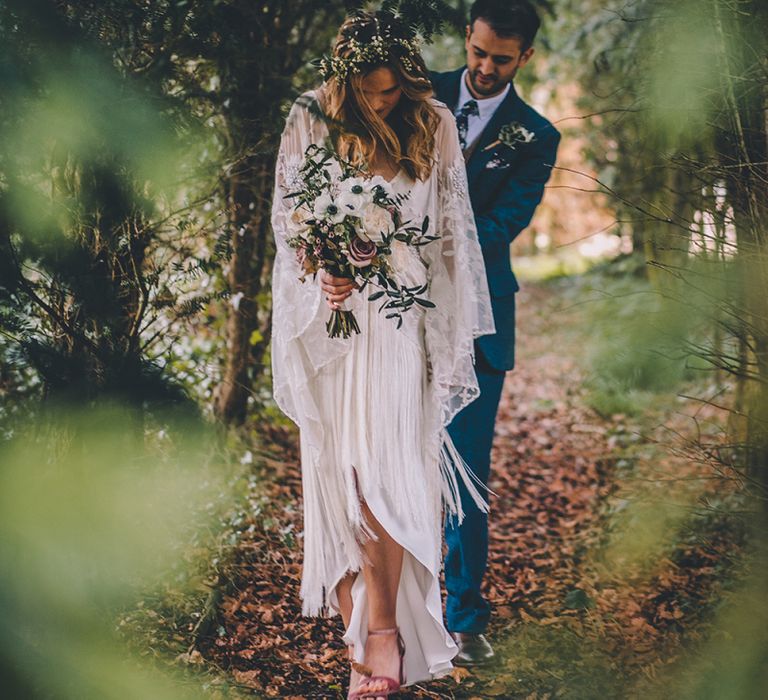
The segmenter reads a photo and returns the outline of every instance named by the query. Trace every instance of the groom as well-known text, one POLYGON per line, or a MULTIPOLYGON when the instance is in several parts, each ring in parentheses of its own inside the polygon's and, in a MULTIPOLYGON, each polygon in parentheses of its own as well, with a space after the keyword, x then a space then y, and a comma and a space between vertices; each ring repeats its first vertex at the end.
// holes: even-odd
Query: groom
MULTIPOLYGON (((472 5, 466 33, 466 66, 455 71, 431 74, 436 97, 454 112, 465 159, 471 199, 486 268, 497 334, 478 338, 476 345, 476 371, 482 395, 458 414, 448 429, 455 445, 475 474, 487 485, 495 419, 506 371, 514 367, 515 319, 515 293, 519 288, 511 268, 509 245, 529 223, 539 202, 555 161, 560 136, 553 125, 524 102, 516 92, 512 80, 534 55, 532 44, 541 22, 529 0, 478 0, 472 5)), ((447 557, 444 564, 447 594, 447 625, 459 645, 456 663, 477 664, 489 661, 494 652, 483 634, 490 618, 490 606, 479 591, 487 564, 488 538, 487 519, 464 490, 461 497, 466 515, 460 527, 449 521, 446 526, 447 557)))

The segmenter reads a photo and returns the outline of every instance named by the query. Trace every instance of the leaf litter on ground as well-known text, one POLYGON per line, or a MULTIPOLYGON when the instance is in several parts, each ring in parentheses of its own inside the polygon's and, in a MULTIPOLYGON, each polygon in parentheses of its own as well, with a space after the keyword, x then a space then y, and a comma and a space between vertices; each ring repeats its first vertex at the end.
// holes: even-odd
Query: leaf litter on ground
MULTIPOLYGON (((562 284, 529 285, 518 297, 519 358, 515 370, 508 373, 498 416, 490 487, 498 496, 491 501, 489 570, 483 587, 494 612, 488 634, 497 648, 497 663, 486 669, 457 669, 447 678, 410 687, 407 697, 456 698, 491 697, 529 698, 618 696, 654 680, 659 669, 676 660, 685 643, 705 637, 707 611, 715 605, 735 549, 740 547, 739 533, 705 518, 690 537, 692 499, 656 477, 674 475, 678 484, 687 475, 698 499, 723 488, 719 481, 706 482, 712 467, 669 449, 657 433, 659 425, 683 435, 692 431, 691 414, 674 401, 659 400, 655 411, 635 418, 620 414, 603 418, 587 406, 584 363, 579 361, 585 337, 584 318, 574 312, 573 289, 562 284), (666 529, 638 555, 632 542, 659 519, 666 529), (679 497, 684 503, 672 516, 657 504, 679 497)), ((340 618, 303 618, 300 613, 301 539, 301 483, 296 431, 272 422, 259 427, 271 457, 261 462, 259 509, 242 528, 227 593, 219 607, 220 633, 201 646, 203 654, 245 686, 268 697, 344 698, 349 674, 340 618)), ((724 418, 710 406, 708 419, 716 424, 724 418)))

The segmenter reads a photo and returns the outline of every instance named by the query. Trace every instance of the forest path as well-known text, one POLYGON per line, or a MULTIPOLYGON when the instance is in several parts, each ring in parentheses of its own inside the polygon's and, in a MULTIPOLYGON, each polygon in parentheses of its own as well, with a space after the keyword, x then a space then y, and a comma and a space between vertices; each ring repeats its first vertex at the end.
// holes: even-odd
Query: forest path
MULTIPOLYGON (((528 286, 518 295, 518 356, 516 369, 508 374, 498 418, 490 486, 495 493, 490 520, 490 559, 485 591, 494 609, 488 634, 497 650, 497 663, 483 670, 456 671, 453 677, 413 687, 402 697, 463 698, 555 698, 631 697, 657 678, 665 665, 674 662, 682 638, 696 639, 693 629, 717 586, 713 564, 725 557, 726 536, 712 537, 707 548, 680 539, 673 549, 641 559, 605 547, 617 512, 641 492, 626 493, 627 482, 642 481, 641 428, 623 415, 603 419, 586 406, 583 366, 578 360, 590 332, 571 280, 528 286)), ((348 669, 340 641, 341 619, 305 619, 300 616, 301 524, 300 481, 295 432, 276 429, 270 440, 275 445, 266 465, 252 523, 245 523, 231 575, 231 594, 223 598, 219 636, 203 654, 228 670, 236 684, 273 698, 345 697, 348 669)), ((646 526, 642 518, 623 524, 629 528, 646 526)))

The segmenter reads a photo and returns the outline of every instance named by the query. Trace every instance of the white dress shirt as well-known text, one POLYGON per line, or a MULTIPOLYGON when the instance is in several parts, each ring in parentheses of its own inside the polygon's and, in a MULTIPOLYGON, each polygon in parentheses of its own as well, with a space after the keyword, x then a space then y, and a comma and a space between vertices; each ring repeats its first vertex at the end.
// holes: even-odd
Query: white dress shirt
POLYGON ((465 68, 460 80, 460 88, 458 101, 455 110, 455 116, 458 116, 461 109, 468 101, 474 99, 478 105, 479 116, 473 115, 468 116, 466 141, 467 147, 470 147, 480 135, 492 117, 498 107, 506 97, 510 89, 510 84, 507 84, 505 88, 500 94, 490 97, 478 99, 471 94, 467 85, 468 72, 465 68))

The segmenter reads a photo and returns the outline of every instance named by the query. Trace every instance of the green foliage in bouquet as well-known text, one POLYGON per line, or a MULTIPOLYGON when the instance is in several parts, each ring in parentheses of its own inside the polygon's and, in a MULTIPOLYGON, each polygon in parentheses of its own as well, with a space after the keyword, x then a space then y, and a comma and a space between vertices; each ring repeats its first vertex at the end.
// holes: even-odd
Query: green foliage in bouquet
MULTIPOLYGON (((303 271, 302 279, 323 269, 334 276, 354 279, 361 292, 370 284, 380 288, 368 296, 369 302, 384 298, 379 310, 388 312, 386 317, 395 319, 399 328, 402 324, 402 314, 414 307, 431 308, 435 305, 424 295, 428 285, 405 286, 398 283, 391 262, 393 243, 399 242, 417 249, 438 239, 437 235, 429 234, 429 217, 425 216, 419 226, 403 218, 402 207, 408 196, 392 192, 389 182, 380 176, 369 177, 364 171, 341 158, 329 148, 313 144, 307 148, 295 191, 285 195, 295 203, 289 224, 288 244, 295 249, 298 261, 303 271)), ((327 325, 329 336, 347 338, 360 331, 352 311, 341 309, 333 311, 327 325)))

